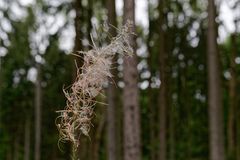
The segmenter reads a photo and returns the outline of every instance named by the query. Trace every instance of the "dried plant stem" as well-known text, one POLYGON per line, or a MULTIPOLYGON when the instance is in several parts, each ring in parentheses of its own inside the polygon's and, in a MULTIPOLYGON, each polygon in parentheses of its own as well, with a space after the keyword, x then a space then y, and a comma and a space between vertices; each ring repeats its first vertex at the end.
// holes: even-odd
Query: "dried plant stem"
POLYGON ((113 57, 117 53, 124 55, 132 55, 133 51, 129 44, 129 40, 130 30, 132 23, 128 21, 119 31, 118 35, 112 39, 111 43, 104 47, 97 47, 93 41, 94 48, 86 52, 79 51, 83 56, 83 60, 84 62, 82 67, 77 69, 77 73, 75 82, 71 86, 66 89, 62 89, 67 99, 66 108, 63 110, 58 111, 60 114, 56 121, 56 124, 59 130, 60 136, 60 141, 71 141, 73 144, 73 159, 77 160, 77 154, 75 153, 79 145, 79 140, 81 135, 89 136, 89 132, 92 125, 91 120, 94 115, 94 105, 99 102, 96 101, 96 97, 101 93, 103 86, 107 83, 108 79, 112 77, 111 72, 111 66, 113 57))
POLYGON ((73 143, 72 148, 72 160, 80 160, 78 157, 77 151, 78 149, 77 145, 73 143))

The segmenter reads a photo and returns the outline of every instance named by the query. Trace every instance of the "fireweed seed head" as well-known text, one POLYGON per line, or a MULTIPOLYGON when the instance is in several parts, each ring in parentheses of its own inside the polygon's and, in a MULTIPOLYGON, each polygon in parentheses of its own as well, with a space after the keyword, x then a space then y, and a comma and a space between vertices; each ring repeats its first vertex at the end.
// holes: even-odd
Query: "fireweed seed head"
POLYGON ((82 51, 77 52, 82 54, 77 57, 83 57, 83 65, 79 68, 77 68, 77 74, 75 80, 71 86, 62 90, 66 98, 66 106, 64 110, 58 111, 60 114, 56 120, 56 124, 59 131, 60 141, 71 141, 75 146, 79 146, 79 139, 81 135, 89 136, 89 132, 92 125, 91 121, 93 117, 94 113, 93 108, 96 103, 99 103, 95 99, 102 91, 103 87, 110 77, 112 77, 111 70, 112 60, 115 54, 130 55, 130 56, 134 53, 129 43, 129 39, 132 33, 130 28, 134 25, 131 21, 127 21, 127 22, 121 29, 117 29, 118 31, 118 35, 112 38, 111 42, 106 46, 102 47, 98 47, 94 46, 93 49, 86 52, 82 51))

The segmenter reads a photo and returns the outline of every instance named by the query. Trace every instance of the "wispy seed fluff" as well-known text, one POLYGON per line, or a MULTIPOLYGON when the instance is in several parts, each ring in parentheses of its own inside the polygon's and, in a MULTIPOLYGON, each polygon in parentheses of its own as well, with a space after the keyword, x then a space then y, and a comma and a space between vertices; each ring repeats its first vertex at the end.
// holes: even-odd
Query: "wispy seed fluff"
POLYGON ((118 53, 124 55, 132 55, 133 51, 129 43, 129 38, 131 31, 132 24, 129 20, 122 28, 118 30, 118 35, 112 39, 109 45, 102 47, 97 47, 94 45, 93 49, 86 52, 79 52, 83 57, 84 62, 82 67, 77 69, 77 73, 75 82, 68 89, 64 89, 63 91, 67 100, 65 109, 57 112, 60 112, 60 115, 57 119, 56 123, 59 130, 60 136, 60 141, 70 141, 76 146, 78 146, 80 137, 82 134, 88 137, 90 129, 92 125, 91 120, 94 114, 93 108, 96 103, 99 103, 95 99, 100 93, 103 89, 103 85, 108 81, 109 77, 112 77, 111 71, 111 66, 114 55, 118 53))

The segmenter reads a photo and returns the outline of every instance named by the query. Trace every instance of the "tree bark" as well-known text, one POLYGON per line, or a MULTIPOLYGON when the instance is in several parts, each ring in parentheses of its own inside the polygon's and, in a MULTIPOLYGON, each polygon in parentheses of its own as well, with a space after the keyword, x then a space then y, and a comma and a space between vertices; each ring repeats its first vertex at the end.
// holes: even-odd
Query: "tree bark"
POLYGON ((16 134, 16 137, 14 141, 14 155, 13 160, 18 160, 19 158, 19 136, 20 135, 16 134))
MULTIPOLYGON (((92 160, 99 160, 99 152, 101 140, 102 137, 103 139, 103 133, 106 122, 106 112, 104 111, 102 111, 102 118, 98 121, 100 121, 97 127, 94 139, 94 143, 91 145, 93 145, 92 148, 92 160)), ((99 106, 102 107, 104 106, 99 106)))
POLYGON ((170 112, 169 113, 169 160, 175 160, 175 111, 173 107, 172 107, 170 112))
MULTIPOLYGON (((90 36, 93 27, 91 21, 91 20, 93 13, 93 4, 94 4, 93 0, 88 0, 87 13, 87 20, 86 18, 87 26, 87 35, 89 43, 90 45, 92 43, 91 34, 90 36)), ((91 47, 89 44, 88 48, 90 51, 91 47)), ((97 43, 96 41, 95 43, 97 43)))
POLYGON ((76 14, 76 16, 74 20, 75 32, 76 36, 75 34, 74 48, 74 52, 76 52, 82 50, 82 41, 81 43, 82 35, 81 27, 82 15, 82 7, 81 0, 76 0, 74 1, 74 5, 75 9, 74 7, 76 14))
POLYGON ((41 100, 41 80, 40 76, 41 74, 40 64, 38 64, 36 65, 37 69, 37 78, 35 84, 35 160, 40 160, 41 156, 41 100))
POLYGON ((236 125, 235 121, 236 113, 236 65, 235 61, 237 50, 236 45, 236 36, 234 32, 231 37, 232 51, 231 50, 230 63, 230 68, 231 78, 229 81, 229 99, 228 118, 228 127, 227 131, 228 137, 228 152, 230 156, 230 157, 234 158, 236 153, 235 152, 236 150, 235 145, 236 147, 235 141, 236 143, 235 135, 236 137, 235 129, 235 125, 236 125))
POLYGON ((156 111, 157 107, 155 104, 154 99, 155 101, 154 95, 155 97, 153 90, 151 86, 152 80, 153 74, 154 76, 154 71, 152 65, 154 63, 153 58, 153 48, 150 43, 151 43, 153 36, 154 32, 153 27, 153 20, 149 17, 151 17, 150 11, 151 13, 151 5, 149 1, 148 3, 148 7, 149 25, 149 32, 148 36, 147 45, 149 55, 147 59, 148 67, 150 74, 149 78, 148 79, 149 84, 148 89, 148 110, 149 126, 150 138, 149 142, 150 146, 150 160, 155 160, 157 157, 156 137, 156 115, 156 111))
MULTIPOLYGON (((140 160, 141 158, 140 126, 140 118, 139 99, 138 80, 137 59, 136 54, 135 54, 131 57, 124 57, 124 62, 123 67, 124 65, 123 74, 124 83, 125 85, 123 91, 123 99, 124 125, 124 160, 140 160)), ((135 31, 135 18, 134 11, 135 13, 134 4, 134 0, 124 0, 124 13, 123 22, 126 23, 128 19, 129 20, 133 22, 134 26, 131 28, 134 33, 135 31)), ((136 43, 135 39, 132 34, 130 37, 130 44, 133 48, 135 53, 136 49, 136 43)))
MULTIPOLYGON (((83 64, 83 54, 77 52, 83 50, 82 42, 83 36, 83 34, 81 30, 83 23, 83 11, 82 0, 74 0, 74 2, 73 4, 76 15, 75 19, 74 20, 75 33, 74 48, 74 53, 79 55, 82 58, 77 58, 77 60, 75 60, 76 57, 72 57, 74 58, 75 61, 73 61, 73 75, 72 79, 74 82, 76 77, 77 71, 77 69, 80 68, 83 64), (79 68, 76 67, 76 62, 78 66, 78 67, 79 68)), ((77 148, 74 147, 76 146, 72 146, 72 156, 74 159, 78 159, 80 156, 80 152, 81 154, 83 150, 85 153, 85 150, 83 149, 81 149, 82 143, 85 143, 86 139, 85 138, 82 142, 81 140, 81 146, 80 146, 77 148)))
MULTIPOLYGON (((237 97, 237 92, 236 94, 235 92, 236 99, 235 104, 236 110, 235 117, 236 115, 235 119, 236 125, 235 124, 236 128, 236 133, 235 138, 236 148, 235 153, 236 151, 236 160, 240 160, 240 108, 236 106, 239 106, 239 101, 240 99, 238 95, 237 97)), ((240 23, 240 18, 238 15, 235 20, 235 43, 233 47, 236 49, 237 49, 237 48, 239 44, 240 43, 236 40, 239 39, 239 32, 238 27, 240 23)), ((235 5, 236 9, 237 7, 240 8, 240 4, 239 1, 236 1, 235 5)), ((237 78, 236 80, 237 82, 235 82, 237 87, 239 85, 239 81, 237 81, 237 78)), ((237 76, 237 72, 235 69, 235 76, 237 76)), ((237 56, 237 50, 236 51, 236 55, 234 56, 237 56)), ((236 90, 234 91, 236 92, 236 90)), ((235 62, 235 59, 234 60, 235 62)))
POLYGON ((159 39, 160 37, 159 44, 160 48, 159 53, 159 62, 160 66, 159 67, 161 84, 159 92, 159 96, 158 100, 159 100, 158 104, 159 108, 159 151, 159 160, 166 160, 166 116, 167 98, 166 79, 166 59, 167 57, 165 49, 165 42, 163 26, 164 22, 164 11, 163 13, 164 7, 164 3, 166 3, 162 0, 160 1, 159 2, 159 18, 160 24, 159 29, 160 27, 159 34, 159 39))
POLYGON ((209 0, 208 9, 208 32, 207 36, 208 44, 207 50, 208 54, 207 53, 208 65, 208 97, 209 119, 209 132, 210 152, 210 160, 225 160, 224 145, 223 129, 222 110, 222 105, 221 86, 220 67, 220 63, 217 42, 217 26, 215 21, 216 15, 216 8, 214 0, 209 0))
MULTIPOLYGON (((239 106, 236 112, 237 121, 236 122, 236 144, 237 142, 236 147, 236 160, 240 160, 240 120, 239 122, 240 115, 240 111, 239 106)), ((240 100, 239 98, 238 100, 240 100)))
POLYGON ((6 159, 7 160, 12 160, 12 154, 13 156, 12 152, 12 148, 11 147, 7 150, 6 159))
MULTIPOLYGON (((78 54, 77 52, 82 50, 83 49, 82 42, 82 36, 83 36, 82 34, 81 27, 83 19, 82 13, 83 15, 83 10, 81 2, 81 0, 75 0, 74 3, 74 9, 76 13, 76 16, 74 20, 75 33, 74 48, 74 53, 77 54, 78 54)), ((73 81, 75 80, 77 71, 76 65, 74 60, 73 63, 73 81)), ((80 67, 83 65, 83 58, 82 56, 84 55, 80 54, 80 57, 82 57, 82 58, 77 58, 79 59, 76 61, 79 68, 80 67)), ((74 55, 74 59, 76 58, 74 55)))
MULTIPOLYGON (((115 57, 113 59, 112 71, 113 79, 115 82, 111 82, 111 79, 107 90, 108 99, 107 118, 107 133, 108 137, 107 142, 108 143, 107 145, 108 151, 107 149, 108 160, 116 160, 117 158, 117 153, 116 149, 117 145, 116 140, 116 108, 117 104, 116 103, 117 101, 116 86, 114 85, 116 81, 117 72, 116 67, 117 56, 115 54, 115 57)), ((114 26, 117 26, 116 16, 115 1, 116 0, 107 0, 108 19, 108 23, 109 23, 114 26)), ((109 32, 112 36, 116 36, 116 30, 112 27, 110 27, 110 31, 109 32)))
POLYGON ((24 145, 24 160, 29 160, 30 158, 30 133, 31 127, 30 116, 27 116, 25 122, 25 130, 24 145))

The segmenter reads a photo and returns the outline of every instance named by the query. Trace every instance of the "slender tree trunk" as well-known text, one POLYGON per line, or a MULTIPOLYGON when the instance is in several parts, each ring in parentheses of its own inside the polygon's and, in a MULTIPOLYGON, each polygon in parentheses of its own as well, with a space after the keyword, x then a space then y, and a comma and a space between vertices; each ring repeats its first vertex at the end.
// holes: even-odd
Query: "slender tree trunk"
POLYGON ((52 147, 51 160, 58 160, 57 155, 56 149, 55 145, 53 149, 52 147))
POLYGON ((209 0, 208 9, 208 32, 207 36, 208 42, 207 56, 208 62, 208 90, 209 124, 209 128, 210 134, 209 138, 210 144, 210 160, 225 160, 224 145, 223 127, 222 112, 222 105, 221 86, 220 67, 220 63, 217 42, 217 26, 215 21, 216 15, 216 9, 214 0, 209 0))
POLYGON ((149 84, 148 89, 148 108, 149 114, 148 112, 149 122, 149 130, 150 138, 149 142, 150 148, 150 160, 155 160, 157 156, 156 139, 156 117, 156 109, 157 107, 154 102, 155 99, 152 97, 154 97, 154 93, 152 87, 151 88, 152 79, 154 72, 152 67, 153 59, 153 51, 152 47, 150 43, 151 43, 154 31, 152 30, 153 26, 151 18, 150 19, 151 15, 150 13, 151 11, 150 2, 148 2, 148 7, 149 25, 149 32, 148 36, 147 45, 149 55, 147 59, 148 67, 150 73, 150 77, 148 79, 149 84))
POLYGON ((116 92, 113 84, 110 84, 108 88, 108 100, 107 117, 107 127, 108 141, 108 159, 111 160, 116 160, 116 149, 117 145, 116 140, 116 105, 117 107, 116 100, 116 92))
MULTIPOLYGON (((240 109, 238 106, 236 113, 237 120, 236 123, 236 144, 237 142, 236 147, 236 157, 237 155, 236 160, 240 160, 240 109)), ((239 98, 238 101, 240 100, 239 98)))
MULTIPOLYGON (((117 143, 116 150, 116 154, 117 160, 122 160, 124 155, 123 152, 123 147, 124 143, 123 136, 123 108, 122 101, 120 101, 120 96, 117 101, 117 107, 115 112, 117 112, 116 115, 116 145, 117 143)), ((116 90, 116 94, 119 95, 120 95, 121 92, 118 90, 116 90)))
POLYGON ((150 58, 151 60, 151 53, 149 49, 149 61, 148 63, 151 75, 149 78, 148 97, 148 107, 149 113, 148 115, 149 119, 150 141, 150 158, 151 160, 155 160, 157 155, 156 150, 156 118, 156 106, 154 102, 155 99, 152 97, 154 97, 154 93, 152 87, 151 89, 151 84, 152 80, 151 80, 153 73, 151 70, 150 65, 152 64, 150 58))
POLYGON ((16 134, 16 137, 14 141, 14 155, 13 160, 19 160, 19 136, 20 135, 16 134))
POLYGON ((172 107, 170 112, 169 115, 169 147, 170 145, 169 150, 169 160, 175 160, 175 111, 173 107, 172 107))
MULTIPOLYGON (((0 57, 0 111, 1 113, 2 105, 2 57, 0 57)), ((3 123, 1 122, 2 118, 0 114, 0 116, 0 123, 3 123)))
POLYGON ((232 50, 230 60, 230 68, 231 78, 229 81, 229 99, 228 118, 228 127, 227 131, 228 135, 228 152, 230 156, 230 157, 234 158, 236 156, 235 152, 236 150, 235 146, 236 146, 235 142, 236 142, 235 136, 236 136, 235 132, 235 128, 236 122, 235 124, 236 114, 235 116, 236 112, 236 65, 235 60, 237 51, 236 40, 236 36, 234 32, 231 37, 232 50))
POLYGON ((29 160, 30 158, 30 133, 31 127, 30 116, 27 116, 25 122, 25 129, 24 144, 24 160, 29 160))
MULTIPOLYGON (((104 111, 103 110, 102 117, 99 121, 100 121, 98 126, 97 127, 97 128, 94 141, 93 146, 92 154, 93 154, 92 160, 99 160, 99 152, 101 140, 102 136, 103 138, 103 133, 106 122, 106 112, 104 111)), ((104 106, 99 106, 102 107, 104 106)))
POLYGON ((13 156, 12 152, 12 148, 10 148, 7 150, 6 159, 7 160, 12 160, 12 154, 13 156))
MULTIPOLYGON (((157 156, 156 138, 156 107, 156 106, 154 102, 155 99, 153 97, 155 96, 152 88, 151 87, 151 79, 153 71, 152 73, 151 71, 151 75, 149 79, 148 96, 148 101, 149 115, 148 113, 149 121, 149 127, 150 141, 149 139, 150 145, 150 160, 155 160, 157 156)), ((149 52, 150 54, 152 53, 150 52, 149 52)), ((148 64, 151 65, 151 63, 148 64)))
POLYGON ((82 41, 81 43, 82 35, 81 27, 82 19, 82 7, 81 0, 76 0, 74 1, 74 5, 75 9, 74 7, 76 14, 76 16, 74 20, 75 31, 76 37, 75 35, 74 48, 74 52, 76 52, 82 50, 82 41))
POLYGON ((37 69, 37 78, 35 84, 35 160, 40 160, 41 156, 41 100, 41 80, 40 76, 41 74, 40 64, 38 64, 36 65, 37 69))
MULTIPOLYGON (((140 118, 139 97, 138 82, 137 59, 136 54, 134 53, 135 54, 131 57, 124 57, 124 65, 123 63, 124 68, 123 71, 124 75, 123 77, 125 85, 123 92, 123 97, 124 117, 124 152, 124 160, 140 160, 141 158, 140 126, 140 118)), ((134 4, 134 0, 124 0, 124 23, 126 23, 128 19, 129 20, 133 21, 134 26, 132 27, 132 31, 135 32, 135 18, 134 11, 135 13, 134 4)), ((130 45, 133 47, 135 53, 136 50, 136 43, 135 39, 132 34, 130 37, 130 45)))
MULTIPOLYGON (((108 157, 108 160, 116 160, 117 158, 117 154, 116 150, 117 146, 116 139, 116 111, 117 103, 116 105, 117 100, 116 87, 115 85, 117 73, 116 66, 117 57, 116 54, 113 60, 113 67, 112 71, 113 79, 115 82, 111 82, 111 79, 107 90, 108 99, 107 118, 107 133, 108 137, 107 142, 108 149, 107 153, 108 157)), ((108 22, 114 26, 117 26, 116 18, 115 1, 116 0, 107 0, 108 20, 108 22)), ((112 36, 116 36, 116 31, 112 26, 109 31, 112 36)))
POLYGON ((160 37, 159 44, 160 48, 159 53, 159 62, 160 66, 159 68, 160 72, 160 76, 161 84, 159 92, 159 96, 158 100, 159 100, 158 104, 159 108, 159 141, 160 139, 159 146, 159 160, 166 160, 166 114, 167 102, 166 75, 166 59, 167 57, 165 49, 165 41, 163 27, 162 27, 164 23, 164 12, 163 14, 164 7, 164 3, 166 3, 162 0, 160 1, 159 2, 159 14, 160 14, 159 18, 160 24, 159 29, 160 27, 159 34, 159 39, 160 37))
MULTIPOLYGON (((235 128, 236 130, 235 140, 236 146, 235 150, 236 152, 236 160, 240 160, 240 112, 239 103, 240 99, 239 96, 235 95, 236 96, 235 107, 236 107, 235 110, 236 111, 235 116, 236 116, 235 118, 236 126, 235 124, 236 128, 235 128)), ((236 44, 233 44, 233 48, 236 49, 236 53, 235 57, 237 54, 237 48, 239 44, 239 41, 236 41, 240 38, 239 36, 239 32, 238 27, 240 23, 240 17, 238 17, 240 16, 236 17, 235 22, 235 41, 234 43, 236 44)), ((240 3, 237 3, 240 1, 236 1, 235 5, 239 5, 237 6, 240 7, 240 3)), ((236 86, 238 86, 240 81, 235 82, 236 84, 236 86)), ((237 74, 235 69, 235 71, 235 77, 237 74)), ((236 90, 235 91, 236 93, 236 90)))
MULTIPOLYGON (((82 0, 74 0, 74 9, 76 13, 76 16, 74 20, 75 34, 74 49, 74 53, 76 54, 80 54, 77 52, 83 50, 82 42, 83 36, 83 34, 81 30, 81 26, 83 25, 83 13, 82 0)), ((75 146, 72 146, 72 155, 73 159, 78 159, 79 156, 80 158, 80 152, 82 144, 83 145, 81 141, 81 146, 80 145, 77 149, 75 146)), ((82 54, 78 55, 82 58, 77 58, 76 63, 77 61, 78 68, 80 68, 83 64, 83 56, 82 54)), ((76 77, 77 69, 75 62, 74 60, 73 62, 73 78, 72 80, 74 81, 76 77)), ((76 58, 75 56, 74 59, 76 58)))
MULTIPOLYGON (((91 20, 93 13, 93 7, 94 1, 92 0, 88 0, 87 13, 87 20, 86 18, 87 25, 87 34, 89 43, 90 45, 92 42, 90 34, 92 30, 93 26, 92 25, 91 20)), ((91 49, 91 46, 89 45, 88 48, 89 49, 91 49)))
MULTIPOLYGON (((81 10, 83 10, 81 2, 83 0, 75 0, 74 3, 74 7, 76 14, 76 16, 74 20, 75 33, 76 35, 75 34, 74 49, 74 53, 77 54, 79 54, 80 53, 77 53, 77 52, 82 50, 83 46, 82 48, 82 34, 81 27, 83 19, 82 20, 83 15, 82 17, 83 11, 81 10)), ((76 76, 76 71, 77 73, 76 69, 77 69, 75 65, 76 65, 74 60, 73 63, 73 81, 75 80, 76 76)), ((83 64, 83 58, 78 59, 80 58, 78 58, 77 60, 77 64, 80 68, 83 64)), ((81 57, 83 56, 81 53, 80 56, 81 57)), ((75 56, 74 59, 76 58, 75 56)))

